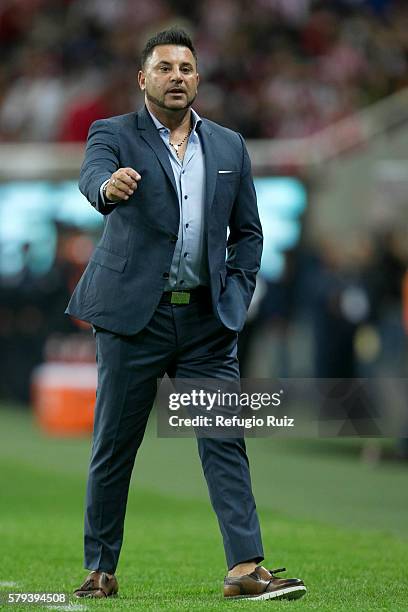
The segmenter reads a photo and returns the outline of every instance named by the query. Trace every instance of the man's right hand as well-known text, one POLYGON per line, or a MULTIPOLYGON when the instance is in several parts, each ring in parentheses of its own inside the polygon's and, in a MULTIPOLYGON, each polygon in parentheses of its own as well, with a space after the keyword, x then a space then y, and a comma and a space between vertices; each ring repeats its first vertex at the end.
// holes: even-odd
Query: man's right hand
POLYGON ((124 168, 120 168, 112 174, 106 187, 105 192, 108 199, 113 202, 117 202, 123 200, 128 200, 137 188, 137 184, 141 179, 140 173, 129 167, 124 168))

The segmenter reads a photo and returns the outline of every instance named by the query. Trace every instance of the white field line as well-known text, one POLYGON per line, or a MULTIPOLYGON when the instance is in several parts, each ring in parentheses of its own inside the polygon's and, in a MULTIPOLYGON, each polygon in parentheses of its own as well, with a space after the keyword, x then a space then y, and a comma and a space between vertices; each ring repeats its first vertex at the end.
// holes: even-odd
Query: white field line
POLYGON ((54 610, 72 612, 82 612, 88 609, 84 606, 80 604, 69 604, 67 605, 47 605, 46 608, 50 610, 54 610))

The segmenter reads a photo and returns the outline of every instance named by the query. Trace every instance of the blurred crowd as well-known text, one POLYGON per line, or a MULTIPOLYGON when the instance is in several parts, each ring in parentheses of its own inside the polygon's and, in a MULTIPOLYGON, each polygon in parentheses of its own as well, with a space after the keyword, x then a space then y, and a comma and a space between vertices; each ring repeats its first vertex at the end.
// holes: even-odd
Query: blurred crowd
POLYGON ((269 343, 271 350, 268 361, 264 362, 262 376, 283 378, 313 376, 317 378, 360 378, 380 376, 406 377, 407 365, 408 305, 408 252, 405 227, 377 228, 372 234, 358 234, 347 249, 341 248, 342 238, 334 236, 326 237, 313 247, 302 245, 285 253, 285 268, 282 277, 274 282, 258 277, 262 291, 251 307, 249 320, 243 334, 241 345, 241 368, 244 376, 256 376, 259 365, 248 350, 248 336, 254 335, 260 338, 261 343, 269 343), (295 327, 299 330, 308 330, 308 336, 295 337, 295 327))
POLYGON ((54 261, 48 270, 39 274, 32 266, 35 255, 29 242, 21 244, 23 266, 13 275, 0 275, 0 361, 2 365, 0 375, 0 398, 29 404, 31 376, 34 368, 41 363, 61 361, 68 362, 95 361, 95 350, 89 325, 72 319, 64 314, 70 296, 80 277, 93 249, 95 238, 79 229, 62 224, 57 224, 57 242, 54 261))
POLYGON ((85 141, 90 122, 96 119, 132 111, 143 103, 136 82, 140 53, 148 36, 175 23, 185 28, 193 35, 198 51, 202 83, 196 107, 201 114, 241 132, 247 137, 288 138, 308 135, 336 120, 407 85, 408 33, 408 3, 401 0, 208 0, 201 2, 181 0, 2 0, 0 4, 0 141, 85 141))

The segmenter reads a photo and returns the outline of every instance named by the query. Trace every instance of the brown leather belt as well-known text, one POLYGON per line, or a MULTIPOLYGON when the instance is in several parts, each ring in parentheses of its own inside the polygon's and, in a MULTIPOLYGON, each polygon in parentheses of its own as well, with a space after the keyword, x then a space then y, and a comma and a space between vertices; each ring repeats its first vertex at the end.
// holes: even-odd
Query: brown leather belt
POLYGON ((175 305, 184 305, 192 303, 210 299, 210 291, 208 287, 204 286, 199 286, 192 289, 169 291, 163 293, 160 302, 163 303, 169 303, 175 305))

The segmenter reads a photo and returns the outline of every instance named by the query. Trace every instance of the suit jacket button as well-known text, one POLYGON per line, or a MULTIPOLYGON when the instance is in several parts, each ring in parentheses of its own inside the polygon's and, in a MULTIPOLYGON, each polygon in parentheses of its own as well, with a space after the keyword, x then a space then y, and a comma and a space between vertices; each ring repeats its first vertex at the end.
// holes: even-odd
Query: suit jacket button
POLYGON ((170 240, 171 243, 173 244, 177 243, 177 238, 178 240, 177 236, 172 236, 170 240))
POLYGON ((168 279, 169 277, 169 273, 166 272, 162 274, 163 278, 168 279))

